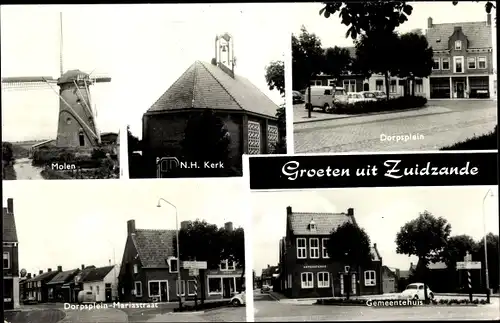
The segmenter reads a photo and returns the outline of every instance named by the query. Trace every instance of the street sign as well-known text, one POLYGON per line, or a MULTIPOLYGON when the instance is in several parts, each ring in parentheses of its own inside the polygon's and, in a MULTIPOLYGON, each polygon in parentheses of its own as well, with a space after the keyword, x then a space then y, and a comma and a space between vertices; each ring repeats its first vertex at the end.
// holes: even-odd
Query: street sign
POLYGON ((207 262, 205 261, 183 261, 182 263, 182 267, 186 269, 207 269, 207 262))
POLYGON ((194 268, 190 268, 189 271, 189 275, 192 276, 198 276, 199 274, 199 269, 194 268))
POLYGON ((466 270, 477 269, 481 269, 481 262, 475 261, 470 261, 466 262, 457 262, 456 265, 456 269, 459 270, 466 270))

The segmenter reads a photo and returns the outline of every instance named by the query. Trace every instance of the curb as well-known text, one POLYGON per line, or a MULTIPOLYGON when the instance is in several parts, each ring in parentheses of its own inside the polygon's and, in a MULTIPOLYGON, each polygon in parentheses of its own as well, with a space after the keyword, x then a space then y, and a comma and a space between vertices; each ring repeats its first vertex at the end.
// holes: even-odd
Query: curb
POLYGON ((281 302, 281 299, 280 299, 274 295, 270 293, 268 295, 276 301, 281 302))
POLYGON ((331 117, 319 119, 307 120, 294 121, 293 124, 297 124, 310 123, 324 121, 340 119, 348 119, 373 115, 380 115, 391 114, 400 112, 413 111, 424 109, 428 106, 424 106, 424 107, 408 109, 403 109, 395 111, 391 111, 371 112, 359 114, 350 114, 352 115, 347 114, 346 116, 340 117, 331 117))
POLYGON ((166 315, 198 315, 203 314, 206 312, 204 311, 195 311, 191 312, 188 311, 184 312, 174 312, 166 313, 166 315))

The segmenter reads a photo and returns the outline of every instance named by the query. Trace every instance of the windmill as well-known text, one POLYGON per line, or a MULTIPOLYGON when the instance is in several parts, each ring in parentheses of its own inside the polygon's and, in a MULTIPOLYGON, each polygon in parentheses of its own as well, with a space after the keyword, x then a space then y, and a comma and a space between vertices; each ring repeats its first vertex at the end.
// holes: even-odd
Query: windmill
POLYGON ((101 141, 99 130, 96 124, 97 111, 92 102, 90 87, 96 83, 110 82, 111 78, 107 76, 92 76, 93 72, 87 73, 81 71, 77 69, 64 72, 63 65, 63 20, 62 13, 60 13, 60 53, 59 58, 60 76, 57 78, 49 76, 21 77, 6 77, 1 79, 3 90, 28 90, 33 89, 48 88, 52 89, 59 98, 59 105, 58 124, 56 142, 56 147, 75 147, 90 148, 99 145, 101 141))

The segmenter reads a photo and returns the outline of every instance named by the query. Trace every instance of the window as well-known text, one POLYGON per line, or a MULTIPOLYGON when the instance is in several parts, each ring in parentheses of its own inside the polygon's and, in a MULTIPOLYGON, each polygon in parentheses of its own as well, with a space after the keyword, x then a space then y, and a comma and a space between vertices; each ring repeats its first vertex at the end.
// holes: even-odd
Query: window
POLYGON ((292 288, 292 275, 290 274, 289 273, 287 278, 288 280, 288 287, 291 288, 292 288))
POLYGON ((137 274, 138 272, 138 265, 136 264, 133 265, 133 270, 134 274, 137 274))
POLYGON ((329 81, 328 79, 328 86, 335 86, 335 80, 330 79, 329 81))
POLYGON ((433 62, 432 70, 439 70, 440 68, 440 60, 439 58, 435 58, 434 57, 433 62))
POLYGON ((450 68, 450 62, 449 58, 442 58, 442 70, 449 70, 450 68))
POLYGON ((93 291, 93 286, 91 286, 89 287, 90 291, 93 291))
POLYGON ((174 273, 178 272, 178 260, 175 258, 169 258, 168 261, 169 267, 169 271, 170 273, 174 273))
POLYGON ((318 272, 317 275, 317 280, 318 288, 326 288, 330 287, 329 274, 328 272, 318 272))
POLYGON ((415 92, 418 93, 423 93, 423 80, 421 79, 415 79, 415 92))
POLYGON ((382 80, 376 80, 376 90, 379 91, 383 91, 384 89, 384 81, 382 80))
POLYGON ((397 92, 397 88, 396 84, 397 84, 396 80, 390 80, 390 93, 395 93, 397 92))
POLYGON ((327 247, 328 246, 329 238, 323 238, 322 241, 322 258, 329 258, 327 247))
POLYGON ((376 275, 375 271, 371 270, 364 272, 364 276, 365 286, 375 286, 376 284, 376 275))
POLYGON ((223 271, 230 271, 235 270, 235 263, 232 261, 226 260, 222 260, 220 264, 220 270, 223 271))
POLYGON ((316 86, 321 86, 322 85, 322 81, 320 80, 316 80, 315 83, 316 86))
POLYGON ((476 69, 476 58, 474 57, 470 57, 467 59, 468 65, 468 69, 476 69))
POLYGON ((222 278, 216 277, 218 278, 213 278, 209 277, 208 280, 208 290, 209 294, 221 294, 222 290, 222 278))
POLYGON ((185 282, 184 280, 178 281, 180 280, 176 280, 176 295, 179 296, 179 284, 181 287, 181 291, 182 295, 180 296, 185 296, 185 282))
POLYGON ((319 248, 319 239, 317 238, 310 238, 310 258, 317 258, 321 257, 319 255, 320 246, 319 248))
POLYGON ((350 271, 350 266, 344 266, 344 272, 347 273, 350 271))
POLYGON ((135 288, 135 295, 138 297, 142 297, 142 282, 138 281, 137 280, 134 284, 135 288))
POLYGON ((455 43, 455 50, 459 51, 462 50, 462 41, 460 40, 456 40, 455 43))
POLYGON ((478 62, 478 68, 481 69, 486 69, 486 57, 479 57, 477 58, 478 62))
POLYGON ((306 243, 306 239, 304 238, 297 238, 297 258, 299 259, 303 259, 307 258, 307 252, 306 243))
POLYGON ((305 272, 301 273, 301 288, 305 289, 308 288, 312 288, 314 287, 313 278, 313 273, 311 272, 305 272))
POLYGON ((325 89, 324 91, 324 95, 332 95, 332 90, 330 89, 325 89))
POLYGON ((85 146, 84 134, 82 128, 79 132, 79 145, 81 146, 85 146))
POLYGON ((268 146, 268 151, 271 152, 275 149, 275 146, 279 139, 279 134, 278 127, 274 125, 268 124, 267 128, 268 146))
POLYGON ((69 126, 72 122, 71 118, 67 118, 66 121, 66 122, 69 126))
POLYGON ((160 285, 158 281, 150 281, 149 284, 149 297, 159 297, 160 295, 160 285))
POLYGON ((96 294, 99 295, 99 286, 96 286, 96 294))
POLYGON ((3 252, 3 269, 10 269, 10 256, 9 252, 3 252))
POLYGON ((38 283, 38 287, 41 287, 42 283, 40 280, 38 283))
POLYGON ((197 294, 197 282, 194 280, 190 280, 188 281, 187 282, 188 286, 187 284, 188 294, 190 296, 192 296, 197 294))
POLYGON ((464 71, 463 64, 464 66, 464 58, 462 57, 454 57, 454 72, 457 73, 463 73, 464 71))
POLYGON ((248 154, 260 154, 261 152, 261 130, 260 123, 252 121, 248 121, 248 154))
POLYGON ((398 85, 401 86, 405 86, 406 84, 406 80, 404 80, 400 79, 399 81, 398 79, 398 85))
POLYGON ((112 286, 112 284, 110 283, 105 283, 105 288, 111 288, 112 286))
POLYGON ((343 80, 343 85, 344 89, 348 92, 356 92, 356 80, 352 79, 346 79, 348 80, 343 80))

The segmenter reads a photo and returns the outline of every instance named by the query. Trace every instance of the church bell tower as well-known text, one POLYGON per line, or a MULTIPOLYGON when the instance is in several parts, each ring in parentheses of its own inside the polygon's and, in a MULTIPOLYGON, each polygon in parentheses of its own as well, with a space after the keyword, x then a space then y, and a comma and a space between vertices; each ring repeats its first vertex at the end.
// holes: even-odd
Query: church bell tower
POLYGON ((234 54, 234 44, 233 37, 227 33, 216 36, 215 41, 215 61, 217 66, 222 69, 231 76, 234 77, 234 68, 236 64, 236 60, 234 54))

